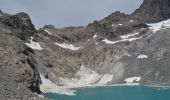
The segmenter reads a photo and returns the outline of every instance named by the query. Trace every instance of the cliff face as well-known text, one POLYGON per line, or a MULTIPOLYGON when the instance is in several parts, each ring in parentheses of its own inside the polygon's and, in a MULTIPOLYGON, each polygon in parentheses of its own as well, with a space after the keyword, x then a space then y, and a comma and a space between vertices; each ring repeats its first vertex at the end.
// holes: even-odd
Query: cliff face
POLYGON ((132 17, 136 19, 137 20, 145 22, 156 22, 161 20, 170 18, 170 1, 168 0, 144 0, 143 4, 132 14, 132 17))
POLYGON ((11 100, 24 100, 28 99, 32 100, 38 98, 33 92, 40 92, 39 87, 41 80, 37 68, 36 64, 30 55, 28 54, 32 52, 30 51, 28 47, 26 47, 24 43, 31 38, 29 37, 32 36, 36 31, 30 20, 29 16, 28 15, 24 13, 20 13, 15 15, 10 15, 2 13, 1 12, 0 21, 0 71, 0 81, 1 87, 3 87, 0 92, 0 95, 1 99, 6 100, 6 99, 11 100))

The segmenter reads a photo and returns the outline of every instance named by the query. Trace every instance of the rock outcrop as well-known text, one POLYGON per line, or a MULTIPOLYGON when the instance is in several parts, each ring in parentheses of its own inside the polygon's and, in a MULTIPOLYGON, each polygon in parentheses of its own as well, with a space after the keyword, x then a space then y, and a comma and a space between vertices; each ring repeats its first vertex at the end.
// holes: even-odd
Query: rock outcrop
POLYGON ((4 14, 0 16, 0 67, 0 81, 1 79, 0 85, 1 89, 0 90, 0 96, 2 100, 27 100, 25 99, 31 100, 38 99, 38 97, 34 94, 32 93, 35 92, 40 93, 40 89, 39 88, 41 81, 40 77, 39 72, 37 69, 37 66, 34 60, 34 59, 28 54, 33 52, 23 43, 27 42, 30 38, 36 31, 28 15, 24 13, 18 13, 20 14, 12 15, 4 14))
POLYGON ((144 22, 157 22, 161 20, 170 18, 170 1, 168 0, 144 0, 143 4, 132 14, 132 17, 137 20, 144 22))

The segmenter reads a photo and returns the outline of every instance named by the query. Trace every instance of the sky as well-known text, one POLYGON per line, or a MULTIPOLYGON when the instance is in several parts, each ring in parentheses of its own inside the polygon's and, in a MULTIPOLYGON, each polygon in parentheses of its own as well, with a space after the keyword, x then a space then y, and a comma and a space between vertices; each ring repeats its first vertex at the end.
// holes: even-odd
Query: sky
POLYGON ((32 22, 35 26, 37 29, 44 26, 45 25, 51 24, 58 28, 69 26, 84 26, 91 22, 95 20, 100 20, 107 16, 116 11, 120 11, 129 14, 131 13, 142 4, 143 0, 0 0, 0 9, 4 12, 6 13, 13 14, 20 12, 24 12, 28 13, 31 18, 32 22))

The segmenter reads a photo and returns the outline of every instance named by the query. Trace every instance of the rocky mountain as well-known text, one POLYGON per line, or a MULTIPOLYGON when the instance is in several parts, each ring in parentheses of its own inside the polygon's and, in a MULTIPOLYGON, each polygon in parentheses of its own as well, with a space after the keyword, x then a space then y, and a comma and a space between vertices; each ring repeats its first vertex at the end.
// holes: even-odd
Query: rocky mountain
POLYGON ((83 27, 74 27, 56 28, 52 25, 47 25, 36 31, 28 15, 24 13, 20 13, 13 15, 2 13, 0 15, 0 62, 0 80, 1 78, 0 87, 2 88, 0 91, 0 96, 5 99, 9 98, 9 100, 13 98, 17 100, 36 99, 40 99, 32 92, 54 92, 71 95, 75 92, 71 89, 74 88, 88 86, 95 86, 115 84, 133 85, 134 84, 148 85, 169 86, 170 84, 170 42, 169 0, 144 0, 144 1, 140 8, 130 15, 125 14, 117 11, 99 21, 95 21, 83 27), (156 23, 149 23, 154 22, 156 23))
POLYGON ((41 81, 40 76, 34 59, 28 54, 34 51, 30 49, 24 44, 36 31, 33 25, 30 20, 29 16, 27 14, 23 13, 19 13, 15 15, 10 15, 2 13, 1 12, 0 21, 0 71, 0 88, 1 86, 0 92, 0 96, 2 100, 21 100, 25 99, 32 100, 37 98, 38 100, 38 97, 34 94, 31 92, 35 92, 40 93, 39 86, 41 81))
POLYGON ((156 22, 164 19, 168 19, 170 16, 170 1, 168 0, 144 0, 143 4, 140 7, 140 8, 135 11, 132 15, 132 17, 136 19, 137 20, 139 20, 145 22, 156 22))

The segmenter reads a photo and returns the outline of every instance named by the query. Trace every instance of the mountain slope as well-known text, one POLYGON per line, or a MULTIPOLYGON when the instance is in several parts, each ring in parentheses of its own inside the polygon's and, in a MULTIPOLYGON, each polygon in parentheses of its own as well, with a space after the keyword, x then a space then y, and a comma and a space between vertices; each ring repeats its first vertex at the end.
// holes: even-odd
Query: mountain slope
POLYGON ((63 94, 73 95, 75 91, 70 88, 75 88, 87 86, 96 86, 116 84, 132 85, 137 84, 147 85, 170 86, 170 47, 170 39, 169 0, 144 0, 144 1, 140 8, 135 11, 132 15, 127 15, 123 13, 119 12, 112 13, 112 14, 99 21, 95 21, 83 27, 74 27, 56 28, 51 25, 47 25, 36 31, 28 15, 24 13, 19 13, 15 15, 9 15, 1 12, 0 21, 0 71, 1 71, 0 75, 1 83, 4 88, 0 92, 0 96, 5 99, 7 98, 17 100, 28 99, 32 100, 32 98, 39 99, 33 92, 55 92, 63 94), (8 87, 11 83, 15 86, 8 87), (9 89, 11 94, 8 94, 9 89), (151 22, 158 22, 149 24, 151 22), (9 95, 2 96, 7 93, 7 94, 9 95))

